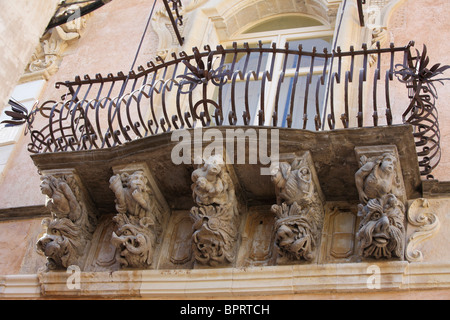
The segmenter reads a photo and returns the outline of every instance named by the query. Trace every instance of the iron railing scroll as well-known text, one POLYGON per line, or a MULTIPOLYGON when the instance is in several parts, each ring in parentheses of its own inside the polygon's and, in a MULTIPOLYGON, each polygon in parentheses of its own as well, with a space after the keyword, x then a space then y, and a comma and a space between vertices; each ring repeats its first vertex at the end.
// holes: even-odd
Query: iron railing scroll
POLYGON ((392 110, 390 86, 394 83, 404 82, 411 101, 403 115, 403 122, 414 125, 422 174, 427 177, 439 161, 440 155, 439 127, 434 100, 436 96, 433 77, 445 71, 448 67, 434 66, 427 70, 426 49, 416 57, 411 54, 412 42, 405 46, 381 48, 379 44, 370 49, 364 44, 360 50, 343 51, 339 47, 333 52, 316 48, 291 47, 287 44, 281 48, 274 45, 260 43, 255 46, 234 44, 226 48, 220 45, 213 51, 208 45, 202 51, 194 47, 192 55, 185 52, 174 54, 166 61, 159 57, 127 75, 121 72, 116 75, 76 76, 73 81, 58 82, 55 87, 67 90, 60 99, 37 104, 30 113, 16 107, 14 113, 17 124, 26 122, 31 139, 28 149, 31 153, 50 153, 108 148, 153 135, 180 129, 198 127, 247 125, 291 128, 321 131, 345 128, 396 124, 394 115, 401 115, 404 109, 392 110))

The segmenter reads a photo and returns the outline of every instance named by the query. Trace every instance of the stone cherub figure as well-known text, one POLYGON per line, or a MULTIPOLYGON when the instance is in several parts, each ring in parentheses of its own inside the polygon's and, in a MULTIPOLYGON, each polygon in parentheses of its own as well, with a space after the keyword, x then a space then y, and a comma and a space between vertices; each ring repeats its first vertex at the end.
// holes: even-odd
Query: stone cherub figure
POLYGON ((202 165, 192 173, 192 180, 193 200, 199 205, 213 205, 211 204, 223 205, 230 202, 234 202, 235 197, 233 184, 229 175, 226 171, 224 162, 222 156, 218 155, 219 156, 212 156, 207 159, 204 159, 202 165))

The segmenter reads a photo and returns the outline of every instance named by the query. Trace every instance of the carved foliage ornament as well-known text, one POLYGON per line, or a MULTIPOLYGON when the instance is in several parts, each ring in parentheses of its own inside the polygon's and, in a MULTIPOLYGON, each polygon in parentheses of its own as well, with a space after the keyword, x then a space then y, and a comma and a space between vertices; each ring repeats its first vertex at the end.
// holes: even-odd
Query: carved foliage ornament
POLYGON ((110 187, 116 197, 116 209, 119 213, 114 218, 117 228, 112 237, 112 243, 118 248, 118 258, 122 267, 137 268, 147 268, 153 263, 153 254, 157 239, 162 234, 161 225, 161 214, 155 203, 148 184, 148 180, 143 171, 137 171, 132 173, 122 173, 114 175, 110 180, 110 187))
POLYGON ((360 202, 358 215, 362 218, 357 235, 357 239, 360 250, 360 255, 365 258, 386 259, 395 258, 403 258, 403 253, 405 245, 406 228, 405 227, 405 208, 404 204, 405 198, 404 193, 399 175, 398 159, 395 152, 386 152, 381 155, 368 158, 364 156, 361 157, 360 168, 355 175, 355 180, 359 195, 360 202))
POLYGON ((275 230, 275 243, 281 256, 284 256, 291 260, 304 260, 311 261, 315 256, 315 251, 320 237, 323 221, 324 212, 323 207, 313 183, 313 174, 307 162, 307 157, 295 159, 291 164, 282 162, 277 170, 273 173, 272 180, 276 187, 276 192, 278 200, 278 204, 272 206, 272 212, 276 215, 275 230))
POLYGON ((409 262, 423 262, 423 253, 417 249, 417 246, 436 235, 439 231, 440 227, 440 221, 436 214, 430 212, 430 205, 427 199, 416 199, 411 205, 408 211, 408 216, 407 214, 408 221, 411 225, 419 228, 409 237, 406 252, 406 257, 409 262))
POLYGON ((86 198, 82 193, 80 184, 74 174, 67 175, 46 175, 41 178, 41 191, 47 197, 46 206, 51 212, 51 218, 44 219, 43 226, 46 227, 46 233, 37 241, 37 249, 47 257, 47 267, 52 270, 57 269, 66 268, 78 262, 79 258, 83 255, 84 251, 92 237, 97 221, 96 217, 86 198))
POLYGON ((235 252, 234 248, 238 237, 239 213, 237 207, 237 202, 233 183, 226 169, 222 156, 211 156, 202 163, 192 174, 192 186, 194 202, 198 205, 191 209, 191 217, 193 224, 192 248, 197 262, 204 265, 216 266, 232 262, 235 257, 235 252))

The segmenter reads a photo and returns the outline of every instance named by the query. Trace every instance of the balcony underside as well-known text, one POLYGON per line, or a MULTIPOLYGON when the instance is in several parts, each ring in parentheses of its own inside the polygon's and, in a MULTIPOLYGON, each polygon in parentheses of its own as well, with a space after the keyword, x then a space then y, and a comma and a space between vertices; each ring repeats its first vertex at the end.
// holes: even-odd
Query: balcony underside
MULTIPOLYGON (((407 199, 421 198, 421 179, 412 129, 411 125, 397 125, 399 126, 345 129, 323 132, 315 132, 292 129, 279 129, 279 142, 280 154, 299 154, 305 151, 310 151, 317 173, 319 182, 326 201, 357 201, 358 197, 354 176, 360 166, 355 151, 355 147, 389 145, 394 145, 398 148, 407 199)), ((133 141, 112 148, 99 150, 37 154, 31 156, 36 166, 41 172, 56 169, 74 168, 83 182, 101 214, 110 214, 115 212, 114 194, 109 187, 109 180, 113 174, 113 167, 137 163, 146 163, 152 172, 158 186, 172 210, 188 210, 194 205, 191 187, 192 183, 191 176, 194 169, 193 165, 175 165, 171 158, 172 151, 178 142, 171 141, 172 133, 163 133, 157 135, 133 141)), ((259 164, 235 164, 231 165, 241 190, 235 190, 243 198, 247 206, 262 205, 270 205, 276 202, 275 190, 270 176, 262 176, 260 170, 263 166, 259 164)), ((271 130, 267 127, 214 127, 222 132, 225 138, 227 129, 256 129, 271 130)), ((194 128, 187 131, 193 135, 194 128)), ((235 140, 234 147, 238 146, 238 140, 235 140)), ((211 143, 204 142, 204 147, 211 143)), ((248 144, 246 150, 248 159, 248 144)), ((270 150, 270 144, 266 147, 270 150)))

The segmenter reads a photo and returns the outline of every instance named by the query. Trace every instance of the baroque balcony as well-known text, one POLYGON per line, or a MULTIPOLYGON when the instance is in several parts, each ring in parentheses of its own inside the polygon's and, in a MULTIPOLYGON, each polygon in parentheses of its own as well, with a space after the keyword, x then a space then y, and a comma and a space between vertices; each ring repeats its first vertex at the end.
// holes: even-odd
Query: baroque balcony
MULTIPOLYGON (((376 259, 416 261, 413 242, 406 242, 406 202, 421 197, 422 175, 429 178, 440 157, 438 120, 434 100, 436 96, 432 78, 447 69, 438 65, 427 69, 426 49, 420 54, 412 55, 412 42, 405 46, 384 48, 363 46, 361 50, 306 51, 302 48, 278 48, 274 45, 240 46, 194 49, 191 55, 182 52, 166 62, 160 58, 135 72, 81 77, 57 84, 57 89, 66 89, 59 101, 46 101, 28 114, 16 105, 11 123, 26 123, 31 139, 28 149, 42 177, 42 186, 52 218, 46 222, 47 233, 38 243, 38 248, 47 256, 49 269, 58 269, 77 264, 85 271, 106 271, 120 268, 155 269, 186 269, 222 266, 242 267, 318 263, 337 263, 376 259), (223 162, 224 155, 242 156, 239 145, 245 145, 245 160, 260 151, 261 131, 279 142, 279 167, 269 175, 261 175, 261 170, 268 164, 223 162), (375 239, 379 245, 366 247, 360 232, 365 226, 365 217, 376 208, 391 215, 389 222, 399 228, 396 246, 382 236, 375 239), (200 162, 190 163, 196 154, 189 151, 189 160, 176 165, 171 156, 180 142, 181 132, 191 138, 200 133, 200 162), (213 141, 205 135, 211 129, 224 137, 233 129, 233 145, 218 157, 203 157, 203 150, 213 141), (77 233, 68 257, 52 252, 53 238, 66 228, 77 233), (364 181, 374 179, 376 167, 383 164, 389 167, 390 177, 378 179, 376 190, 369 190, 364 181), (300 240, 291 240, 290 221, 299 229, 305 224, 300 240), (289 180, 298 176, 296 195, 289 195, 289 180), (217 185, 212 189, 206 185, 210 176, 215 176, 217 185), (54 192, 64 194, 66 202, 60 203, 54 192), (408 101, 402 107, 398 101, 408 101)), ((188 140, 184 150, 192 150, 188 140)))
POLYGON ((145 67, 139 66, 137 72, 124 73, 78 77, 71 81, 57 83, 57 89, 66 89, 60 100, 47 101, 35 108, 27 119, 31 140, 28 150, 32 153, 47 153, 111 148, 134 140, 175 130, 200 127, 231 126, 266 126, 272 128, 290 128, 314 131, 330 131, 341 128, 356 128, 409 124, 413 125, 421 175, 428 176, 440 161, 440 137, 437 112, 434 103, 436 96, 431 77, 443 72, 442 68, 427 69, 426 47, 422 55, 412 55, 413 41, 404 47, 380 48, 379 43, 369 49, 366 44, 359 50, 342 51, 339 47, 331 52, 324 49, 322 53, 316 48, 306 52, 301 46, 294 48, 277 48, 276 44, 264 45, 260 42, 258 47, 238 46, 235 42, 231 48, 218 47, 213 51, 208 45, 202 53, 195 47, 191 56, 183 52, 166 61, 159 57, 145 67), (403 97, 398 97, 399 84, 405 88, 403 97), (409 102, 401 106, 395 101, 409 102), (395 97, 390 96, 394 85, 395 97))

